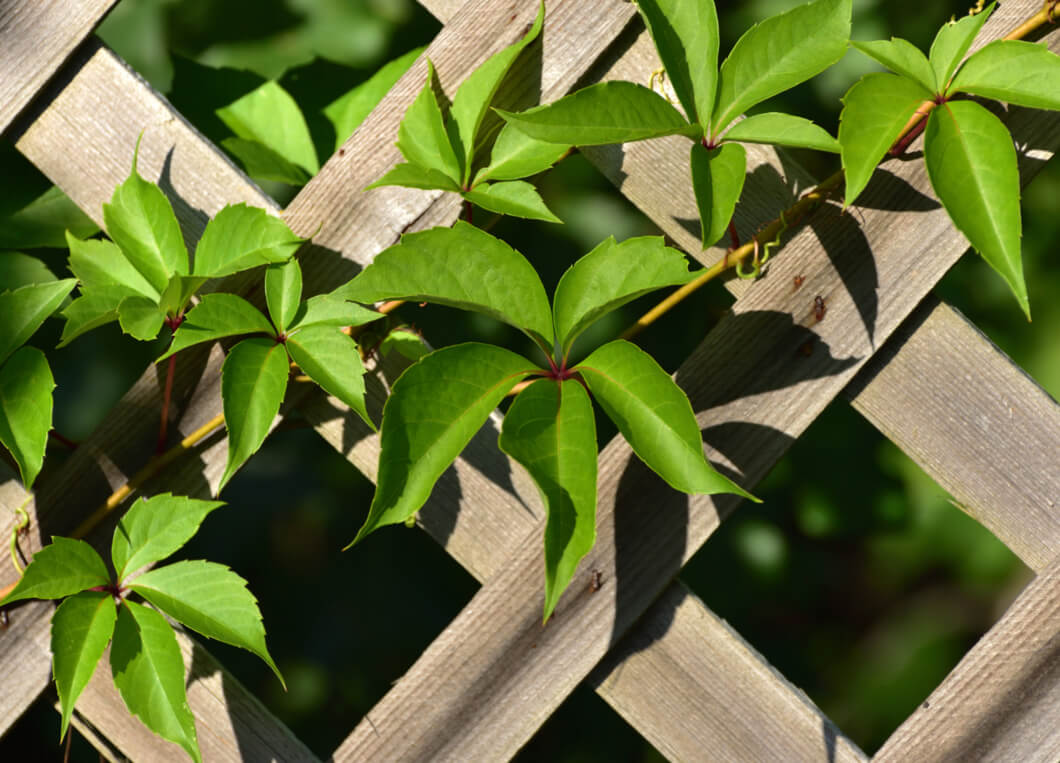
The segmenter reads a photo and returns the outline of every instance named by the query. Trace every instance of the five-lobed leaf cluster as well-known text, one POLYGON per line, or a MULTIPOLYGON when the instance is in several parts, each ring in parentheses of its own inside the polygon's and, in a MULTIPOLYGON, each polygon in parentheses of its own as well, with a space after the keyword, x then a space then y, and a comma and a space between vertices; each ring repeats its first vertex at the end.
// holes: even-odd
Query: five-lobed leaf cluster
POLYGON ((130 712, 158 735, 183 747, 194 760, 201 761, 193 715, 186 699, 184 661, 175 635, 164 614, 200 634, 250 651, 262 659, 283 683, 282 677, 267 650, 261 616, 255 598, 246 588, 246 581, 221 564, 188 559, 142 571, 176 552, 194 535, 208 514, 224 504, 163 494, 135 503, 119 522, 110 545, 114 577, 99 554, 86 542, 57 536, 34 556, 16 587, 0 604, 27 599, 63 599, 52 617, 51 640, 53 672, 61 706, 61 736, 65 736, 75 704, 91 678, 109 643, 112 678, 130 712), (153 607, 128 600, 129 593, 136 593, 153 607))

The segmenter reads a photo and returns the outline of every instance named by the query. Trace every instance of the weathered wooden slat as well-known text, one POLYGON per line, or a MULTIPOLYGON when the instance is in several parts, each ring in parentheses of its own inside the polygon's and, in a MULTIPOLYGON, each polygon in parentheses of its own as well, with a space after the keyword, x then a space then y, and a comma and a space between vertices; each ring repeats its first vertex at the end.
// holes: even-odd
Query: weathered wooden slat
POLYGON ((997 624, 976 645, 918 709, 898 728, 873 759, 881 761, 966 761, 999 760, 1050 763, 1060 759, 1060 557, 1055 559, 1028 585, 997 624))
POLYGON ((117 0, 85 0, 73 3, 60 0, 38 0, 34 2, 0 2, 0 73, 0 132, 5 131, 22 109, 34 99, 39 91, 83 40, 87 38, 117 0))

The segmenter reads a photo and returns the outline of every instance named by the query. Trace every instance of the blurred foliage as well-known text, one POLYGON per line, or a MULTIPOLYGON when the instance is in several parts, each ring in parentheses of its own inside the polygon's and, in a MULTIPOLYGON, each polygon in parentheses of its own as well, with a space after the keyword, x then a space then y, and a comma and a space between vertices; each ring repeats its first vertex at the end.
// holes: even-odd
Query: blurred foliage
MULTIPOLYGON (((842 401, 819 418, 757 490, 763 505, 744 504, 689 563, 681 578, 796 685, 802 687, 855 742, 871 753, 916 706, 1003 611, 1030 574, 994 537, 949 502, 944 492, 842 401)), ((230 565, 248 580, 263 609, 271 651, 290 682, 287 694, 252 656, 216 643, 209 648, 318 754, 326 757, 472 596, 476 583, 423 533, 394 527, 345 554, 338 550, 362 522, 372 495, 371 485, 296 418, 271 437, 222 495, 232 505, 213 514, 185 553, 230 565)), ((275 77, 302 108, 320 159, 328 158, 336 137, 322 110, 390 59, 431 39, 440 25, 413 0, 123 0, 110 14, 98 33, 215 143, 232 136, 215 111, 275 77)), ((1001 282, 976 255, 964 256, 937 289, 1050 392, 1060 394, 1060 302, 1060 268, 1054 248, 1060 237, 1060 167, 1054 160, 1024 193, 1024 257, 1035 323, 1026 324, 1001 282)), ((577 154, 537 181, 548 203, 567 224, 560 226, 501 219, 492 231, 528 255, 550 290, 567 266, 609 234, 621 238, 658 232, 577 154)), ((56 428, 76 440, 89 434, 158 352, 157 348, 128 341, 109 326, 49 354, 57 377, 56 428)), ((519 755, 523 761, 643 761, 660 759, 656 751, 584 686, 576 691, 519 755)), ((969 2, 854 1, 854 38, 904 37, 926 50, 941 22, 966 12, 969 2)), ((724 290, 714 287, 690 299, 643 336, 641 342, 672 371, 732 304, 724 290)), ((478 338, 526 350, 521 334, 487 319, 437 307, 405 306, 399 314, 437 345, 478 338)), ((853 51, 826 74, 783 96, 781 107, 836 130, 840 94, 873 65, 853 51)), ((47 190, 49 184, 6 143, 1 143, 0 217, 20 209, 47 190)), ((62 758, 54 736, 59 723, 46 694, 9 734, 2 749, 37 749, 37 759, 62 758)), ((720 2, 723 54, 750 22, 797 4, 798 0, 720 2)), ((656 301, 648 296, 594 327, 587 343, 616 334, 656 301)), ((835 170, 833 158, 800 153, 798 157, 818 177, 835 170)), ((33 249, 56 275, 64 273, 64 250, 33 249)), ((58 321, 51 321, 34 343, 50 349, 58 339, 58 321)), ((295 193, 289 185, 262 184, 283 204, 295 193)), ((95 760, 95 754, 78 739, 71 760, 95 760)), ((602 442, 612 433, 598 420, 602 442)))

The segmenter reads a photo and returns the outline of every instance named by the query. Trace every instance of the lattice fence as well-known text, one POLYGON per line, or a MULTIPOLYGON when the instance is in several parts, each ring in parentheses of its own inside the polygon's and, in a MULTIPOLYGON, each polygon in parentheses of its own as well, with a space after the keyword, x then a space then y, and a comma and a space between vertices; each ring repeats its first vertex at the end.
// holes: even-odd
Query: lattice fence
MULTIPOLYGON (((942 210, 918 211, 912 200, 929 189, 921 162, 891 161, 885 168, 901 181, 869 186, 857 220, 826 207, 790 241, 765 278, 743 288, 733 310, 682 365, 675 377, 692 398, 712 459, 739 472, 746 486, 759 480, 835 396, 842 394, 1038 573, 1005 615, 877 754, 878 759, 1060 759, 1060 407, 958 314, 930 295, 931 288, 967 247, 942 210), (827 317, 814 321, 812 295, 827 299, 827 317)), ((624 441, 612 441, 600 454, 598 541, 547 628, 540 627, 543 516, 534 488, 492 450, 492 435, 477 438, 419 516, 421 525, 483 584, 480 591, 334 753, 335 760, 502 759, 514 754, 580 682, 586 681, 654 746, 672 759, 853 760, 866 758, 818 709, 673 577, 736 505, 730 497, 677 496, 633 460, 624 441), (613 583, 590 592, 591 569, 613 583)), ((102 204, 127 173, 137 136, 145 130, 139 170, 166 190, 190 239, 226 203, 241 202, 281 211, 91 32, 115 0, 3 0, 0 4, 0 130, 97 222, 102 204)), ((406 231, 451 223, 459 208, 449 197, 400 189, 360 192, 399 159, 393 144, 399 120, 426 77, 422 58, 282 214, 297 233, 313 236, 317 251, 303 258, 308 290, 335 287, 406 231)), ((631 4, 620 0, 549 0, 544 37, 512 92, 551 101, 581 82, 613 78, 645 82, 659 62, 631 4)), ((153 444, 161 384, 151 368, 66 464, 43 475, 33 507, 30 553, 49 535, 65 533, 140 467, 153 444)), ((181 645, 194 673, 188 691, 205 760, 309 760, 315 757, 199 645, 185 636, 181 645)), ((722 255, 700 247, 681 221, 696 218, 682 141, 666 139, 584 153, 676 242, 707 264, 722 255)), ((521 35, 537 7, 526 0, 433 0, 424 4, 446 24, 427 52, 450 94, 472 68, 521 35)), ((48 603, 22 605, 0 641, 0 729, 9 728, 49 682, 48 603)), ((106 755, 158 761, 183 755, 128 716, 105 670, 95 677, 78 704, 77 725, 106 755)), ((316 395, 296 402, 322 435, 370 478, 375 474, 379 442, 336 401, 316 395)), ((177 366, 175 427, 188 434, 219 412, 219 349, 177 366)), ((751 151, 751 170, 767 164, 788 182, 770 190, 748 183, 736 222, 743 238, 786 206, 807 180, 768 150, 751 151)), ((1006 117, 1020 147, 1024 183, 1060 143, 1057 115, 1015 110, 1006 117)), ((219 433, 164 476, 164 489, 202 497, 221 475, 226 445, 219 433)), ((986 23, 984 39, 996 38, 1039 9, 1040 0, 1010 0, 986 23)), ((0 535, 8 538, 15 509, 26 497, 15 479, 0 484, 0 535)), ((1060 32, 1045 39, 1058 51, 1060 32)))

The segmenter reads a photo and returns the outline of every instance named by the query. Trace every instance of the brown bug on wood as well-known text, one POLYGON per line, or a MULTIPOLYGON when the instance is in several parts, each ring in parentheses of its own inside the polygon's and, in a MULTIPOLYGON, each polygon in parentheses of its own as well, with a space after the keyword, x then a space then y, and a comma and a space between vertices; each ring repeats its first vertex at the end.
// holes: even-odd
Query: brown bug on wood
POLYGON ((814 299, 814 317, 818 322, 824 319, 827 309, 824 299, 818 294, 814 299))
POLYGON ((601 572, 594 568, 591 573, 589 588, 589 593, 596 593, 602 586, 603 577, 601 572))
POLYGON ((800 275, 795 275, 793 281, 793 287, 794 285, 793 291, 797 290, 801 287, 804 282, 804 276, 800 275))

